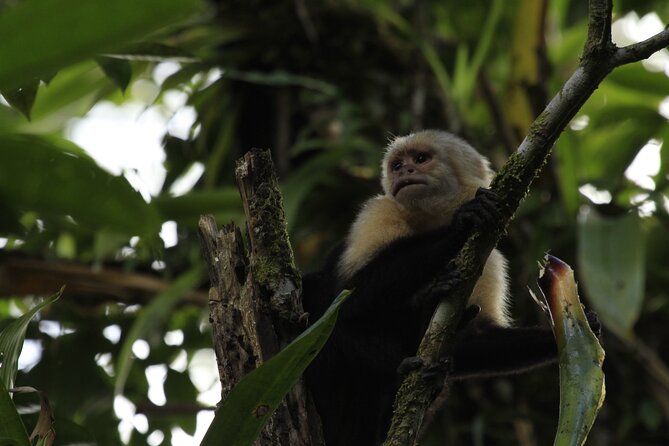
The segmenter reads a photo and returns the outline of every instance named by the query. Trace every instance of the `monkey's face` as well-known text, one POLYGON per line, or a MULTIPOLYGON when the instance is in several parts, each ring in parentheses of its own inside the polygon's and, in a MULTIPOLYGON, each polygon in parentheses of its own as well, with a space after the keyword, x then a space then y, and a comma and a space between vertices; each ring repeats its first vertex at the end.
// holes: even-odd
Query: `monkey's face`
POLYGON ((433 196, 446 186, 443 182, 448 176, 447 168, 439 153, 429 146, 414 146, 397 151, 388 159, 386 176, 389 181, 388 192, 400 203, 406 205, 428 197, 433 196))

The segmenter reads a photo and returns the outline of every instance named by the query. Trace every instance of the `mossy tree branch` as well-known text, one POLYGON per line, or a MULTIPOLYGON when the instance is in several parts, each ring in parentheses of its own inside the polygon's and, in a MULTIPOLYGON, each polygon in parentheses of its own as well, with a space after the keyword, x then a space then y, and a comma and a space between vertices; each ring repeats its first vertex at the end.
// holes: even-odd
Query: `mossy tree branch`
POLYGON ((622 48, 615 47, 611 39, 612 0, 590 0, 588 34, 579 66, 530 127, 528 134, 516 151, 508 160, 493 181, 491 189, 497 193, 502 204, 500 211, 501 217, 493 227, 472 235, 454 261, 461 278, 456 284, 446 285, 445 271, 436 281, 432 291, 443 296, 434 314, 417 353, 424 365, 406 376, 396 396, 393 420, 384 446, 412 445, 416 443, 425 412, 434 399, 434 391, 421 377, 425 368, 435 364, 451 350, 455 336, 455 331, 474 286, 481 273, 485 262, 527 192, 532 182, 546 162, 552 147, 561 133, 606 76, 616 67, 641 60, 669 45, 669 31, 664 31, 642 42, 622 48))
MULTIPOLYGON (((199 234, 212 285, 209 293, 210 315, 213 331, 214 345, 222 388, 222 400, 226 399, 232 388, 248 373, 275 355, 304 330, 306 323, 299 295, 300 277, 294 264, 292 249, 288 240, 285 217, 277 180, 269 151, 253 149, 238 161, 235 172, 244 207, 247 227, 248 251, 245 246, 240 229, 233 224, 227 225, 219 231, 213 216, 202 216, 199 225, 199 234)), ((265 426, 254 444, 258 446, 272 446, 289 445, 308 446, 322 444, 319 418, 307 393, 304 383, 300 380, 292 389, 265 426)))

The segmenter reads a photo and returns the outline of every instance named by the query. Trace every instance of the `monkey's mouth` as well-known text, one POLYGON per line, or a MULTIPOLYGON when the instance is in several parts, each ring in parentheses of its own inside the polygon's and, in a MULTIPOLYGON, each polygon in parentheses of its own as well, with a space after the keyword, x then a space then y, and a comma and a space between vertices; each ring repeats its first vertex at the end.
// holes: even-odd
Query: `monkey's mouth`
POLYGON ((400 191, 406 187, 416 185, 427 185, 426 181, 416 178, 408 178, 399 181, 394 184, 392 191, 393 196, 396 196, 400 191))

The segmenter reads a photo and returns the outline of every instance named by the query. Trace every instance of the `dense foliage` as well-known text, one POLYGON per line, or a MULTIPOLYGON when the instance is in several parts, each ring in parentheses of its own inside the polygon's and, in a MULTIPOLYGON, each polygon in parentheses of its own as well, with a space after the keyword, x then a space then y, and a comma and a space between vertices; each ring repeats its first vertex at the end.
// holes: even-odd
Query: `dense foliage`
MULTIPOLYGON (((421 128, 441 128, 464 136, 499 166, 522 139, 529 124, 577 65, 586 30, 586 2, 567 0, 471 0, 465 4, 439 1, 277 1, 146 2, 143 10, 136 2, 89 2, 97 7, 58 0, 0 3, 0 195, 0 330, 33 305, 36 297, 53 295, 65 283, 66 292, 29 327, 27 340, 37 354, 19 373, 15 383, 47 392, 56 413, 56 445, 93 439, 99 444, 119 444, 119 422, 131 444, 168 444, 184 432, 194 434, 198 412, 210 414, 212 401, 198 402, 198 371, 203 357, 214 375, 206 303, 207 287, 195 227, 199 214, 214 213, 221 222, 243 220, 233 176, 234 160, 251 147, 271 147, 282 184, 289 228, 298 262, 306 270, 317 268, 328 248, 341 238, 361 201, 377 191, 378 163, 387 137, 421 128), (164 180, 151 190, 140 170, 111 171, 76 145, 85 119, 104 112, 132 114, 137 122, 155 113, 163 122, 158 162, 164 159, 164 180), (202 168, 204 172, 187 192, 176 186, 202 168), (173 228, 176 221, 176 238, 165 242, 159 231, 173 228), (193 116, 180 128, 185 109, 193 116)), ((669 293, 669 152, 662 144, 669 140, 669 53, 665 49, 650 62, 622 67, 605 80, 556 144, 553 157, 522 206, 500 247, 511 260, 514 315, 521 325, 547 322, 526 291, 538 275, 537 262, 548 249, 575 267, 584 300, 599 312, 605 330, 607 398, 588 444, 660 445, 669 441, 669 293)), ((423 444, 542 445, 552 441, 557 418, 558 378, 556 367, 521 376, 454 383, 444 409, 436 415, 423 444)), ((660 0, 614 2, 614 35, 620 45, 660 30, 669 20, 669 6, 660 0)), ((109 147, 127 158, 143 158, 151 145, 142 138, 134 149, 109 147)), ((26 407, 35 400, 16 396, 16 405, 26 407)), ((91 140, 104 148, 111 133, 91 140)))

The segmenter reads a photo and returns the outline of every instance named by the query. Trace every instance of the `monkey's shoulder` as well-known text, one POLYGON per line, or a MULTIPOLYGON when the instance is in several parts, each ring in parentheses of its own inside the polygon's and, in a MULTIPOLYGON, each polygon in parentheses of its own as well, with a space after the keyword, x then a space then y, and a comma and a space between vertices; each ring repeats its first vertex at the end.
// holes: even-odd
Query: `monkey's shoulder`
POLYGON ((351 278, 356 272, 360 270, 380 251, 394 241, 412 234, 412 230, 408 223, 406 215, 395 200, 387 196, 379 195, 368 200, 362 207, 348 234, 339 260, 338 269, 339 276, 345 280, 351 278))

